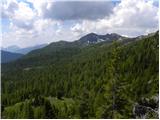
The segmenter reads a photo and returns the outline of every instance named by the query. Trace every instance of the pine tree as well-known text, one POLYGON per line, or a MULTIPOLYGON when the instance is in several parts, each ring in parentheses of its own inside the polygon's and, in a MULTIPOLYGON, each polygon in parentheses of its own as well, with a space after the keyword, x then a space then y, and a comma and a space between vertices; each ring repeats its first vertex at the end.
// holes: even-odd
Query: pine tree
POLYGON ((82 95, 80 99, 79 111, 80 117, 80 118, 85 119, 89 117, 89 96, 88 91, 85 90, 82 95))
POLYGON ((53 109, 50 103, 50 101, 45 99, 44 104, 44 108, 45 118, 47 119, 51 119, 56 118, 56 111, 54 106, 53 109))
POLYGON ((25 104, 24 102, 22 113, 23 111, 23 117, 21 118, 27 118, 25 119, 29 118, 27 119, 33 119, 34 113, 33 114, 33 109, 31 105, 31 102, 29 101, 25 101, 25 104))
POLYGON ((115 117, 117 113, 116 108, 117 110, 117 106, 116 102, 118 98, 117 94, 118 88, 117 90, 118 86, 119 70, 119 66, 118 62, 120 58, 119 56, 120 50, 119 44, 116 42, 114 42, 113 45, 111 52, 110 52, 108 57, 109 57, 108 63, 107 66, 107 77, 108 79, 107 84, 105 89, 106 89, 105 95, 106 101, 105 109, 103 114, 102 115, 103 118, 115 118, 115 117))

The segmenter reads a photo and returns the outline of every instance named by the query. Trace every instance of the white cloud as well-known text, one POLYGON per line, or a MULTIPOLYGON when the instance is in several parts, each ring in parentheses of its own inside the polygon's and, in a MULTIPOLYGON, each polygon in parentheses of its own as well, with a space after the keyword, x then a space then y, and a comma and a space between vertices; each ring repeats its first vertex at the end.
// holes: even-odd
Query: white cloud
POLYGON ((29 6, 27 3, 23 2, 18 2, 15 0, 11 0, 7 1, 7 2, 3 4, 2 8, 2 12, 3 16, 1 17, 4 17, 10 20, 11 23, 20 28, 27 29, 32 29, 32 24, 35 18, 36 14, 29 6))
MULTIPOLYGON (((70 23, 65 22, 70 21, 70 17, 66 20, 56 20, 51 17, 47 18, 43 17, 47 15, 46 11, 50 11, 50 13, 54 12, 57 13, 57 11, 51 11, 57 9, 53 9, 55 3, 48 0, 47 1, 41 0, 26 0, 34 5, 32 9, 28 3, 22 1, 18 2, 15 0, 8 0, 2 7, 2 17, 9 18, 10 20, 10 31, 3 34, 3 46, 6 46, 16 44, 22 47, 24 47, 42 43, 58 41, 59 40, 66 40, 70 41, 75 40, 88 33, 93 32, 100 34, 113 33, 111 32, 117 33, 128 36, 135 36, 145 34, 154 31, 158 29, 158 21, 159 17, 158 12, 158 7, 154 6, 152 0, 148 1, 144 0, 123 0, 118 4, 114 7, 113 12, 110 16, 106 15, 97 19, 89 19, 83 16, 84 19, 79 20, 75 19, 70 23)), ((64 8, 60 8, 65 10, 62 11, 66 10, 64 8)))
POLYGON ((78 23, 76 24, 69 29, 77 36, 81 36, 84 32, 86 29, 82 26, 84 25, 82 25, 78 23))
POLYGON ((116 7, 113 9, 114 13, 108 21, 107 19, 107 24, 103 23, 108 27, 129 27, 133 28, 140 27, 156 27, 158 22, 157 15, 158 17, 158 8, 154 6, 152 1, 140 0, 122 0, 120 4, 116 7))
MULTIPOLYGON (((54 21, 50 19, 42 19, 42 18, 38 13, 38 7, 33 9, 25 2, 18 2, 15 0, 9 0, 4 3, 2 7, 3 9, 3 16, 6 20, 6 18, 10 20, 9 29, 9 31, 2 34, 2 44, 3 46, 7 46, 15 44, 20 46, 22 47, 31 46, 37 44, 49 42, 53 41, 54 35, 56 30, 54 30, 54 26, 58 24, 58 21, 54 21)), ((43 3, 45 3, 44 1, 43 3)), ((38 2, 39 4, 39 1, 38 2)))
POLYGON ((49 28, 47 27, 52 27, 56 24, 58 24, 58 22, 53 21, 49 19, 39 19, 35 21, 34 24, 34 29, 37 31, 41 31, 39 32, 44 31, 47 29, 49 28))
POLYGON ((18 3, 18 9, 14 11, 14 13, 12 17, 14 19, 27 21, 28 20, 32 20, 34 18, 35 14, 33 10, 29 7, 29 5, 23 2, 19 2, 21 3, 18 3))
MULTIPOLYGON (((59 23, 58 28, 55 29, 53 23, 50 24, 46 22, 46 24, 42 24, 42 26, 37 27, 37 29, 28 30, 24 29, 17 28, 16 26, 12 26, 12 31, 8 32, 3 34, 2 39, 3 37, 3 43, 2 41, 3 46, 9 46, 15 44, 22 47, 31 46, 38 44, 40 44, 54 42, 61 40, 66 40, 71 41, 76 39, 77 37, 74 33, 66 28, 62 27, 59 23)), ((37 21, 37 25, 39 23, 42 21, 37 21)))
POLYGON ((44 12, 45 11, 50 8, 53 4, 54 2, 51 0, 25 0, 27 1, 31 3, 32 3, 34 8, 37 13, 38 16, 41 17, 43 16, 44 12))
POLYGON ((108 32, 114 32, 128 36, 135 36, 148 33, 148 32, 152 32, 156 30, 158 30, 158 7, 154 6, 152 1, 140 0, 122 0, 120 4, 119 4, 113 9, 113 13, 109 18, 107 17, 103 19, 100 19, 96 21, 92 21, 84 20, 80 25, 79 23, 74 25, 71 30, 81 33, 90 32, 95 32, 99 33, 104 34, 108 32), (77 27, 78 25, 78 29, 77 27))
POLYGON ((2 4, 1 5, 0 3, 1 7, 2 18, 7 18, 11 17, 14 13, 15 10, 18 9, 18 4, 16 0, 11 0, 13 1, 10 0, 8 1, 6 1, 2 4))

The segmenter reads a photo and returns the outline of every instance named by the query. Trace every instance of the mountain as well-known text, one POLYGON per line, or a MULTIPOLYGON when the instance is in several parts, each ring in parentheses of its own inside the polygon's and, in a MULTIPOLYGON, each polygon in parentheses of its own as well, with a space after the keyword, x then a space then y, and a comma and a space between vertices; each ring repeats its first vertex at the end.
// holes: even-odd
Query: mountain
POLYGON ((21 49, 14 51, 18 53, 26 54, 33 50, 39 49, 44 47, 48 45, 46 44, 40 44, 42 45, 30 46, 32 47, 22 48, 21 49))
POLYGON ((10 52, 14 52, 20 49, 21 48, 15 45, 11 45, 13 46, 9 46, 5 48, 2 48, 2 50, 10 52))
MULTIPOLYGON (((117 34, 113 33, 112 34, 100 35, 94 33, 90 33, 86 35, 80 38, 80 39, 73 42, 62 41, 50 43, 50 44, 41 49, 39 49, 38 52, 48 49, 48 51, 52 51, 59 50, 63 48, 80 47, 78 48, 83 47, 84 47, 88 45, 94 44, 102 42, 112 42, 114 40, 119 40, 126 39, 126 37, 121 36, 117 34)), ((36 51, 37 53, 37 50, 35 50, 36 51)))
POLYGON ((141 37, 130 39, 130 38, 118 40, 113 40, 110 42, 105 41, 87 45, 79 40, 74 42, 67 42, 63 41, 52 43, 45 47, 31 52, 19 59, 11 63, 2 64, 2 75, 1 79, 2 89, 1 98, 2 108, 1 106, 2 114, 2 118, 51 118, 64 118, 68 119, 75 118, 79 118, 83 119, 92 118, 120 119, 151 118, 157 119, 159 115, 158 111, 159 109, 159 54, 159 31, 150 35, 146 35, 145 37, 141 37))
POLYGON ((48 44, 41 44, 39 45, 33 46, 24 48, 20 48, 20 47, 13 45, 15 46, 10 46, 6 48, 2 48, 2 50, 10 52, 13 52, 22 54, 26 54, 33 50, 42 48, 46 46, 48 44))
POLYGON ((100 35, 93 33, 89 33, 91 34, 88 34, 82 37, 78 40, 73 42, 62 41, 50 43, 49 45, 45 44, 38 45, 30 47, 24 48, 20 48, 16 46, 10 46, 6 48, 3 48, 3 50, 11 52, 19 53, 24 54, 26 54, 30 52, 32 53, 30 54, 34 53, 34 50, 41 53, 42 50, 43 52, 43 50, 47 52, 49 51, 58 50, 56 49, 60 50, 60 48, 71 47, 84 47, 91 44, 96 44, 102 42, 108 42, 108 43, 113 41, 114 40, 118 40, 127 39, 124 37, 114 33, 104 35, 100 35), (40 49, 43 48, 45 49, 40 49), (47 50, 48 49, 50 50, 47 50))
MULTIPOLYGON (((68 61, 69 59, 67 58, 72 58, 72 56, 73 56, 80 53, 81 51, 85 50, 86 47, 92 45, 97 44, 101 44, 105 43, 106 44, 110 44, 115 40, 128 42, 132 41, 132 39, 124 37, 114 33, 110 34, 102 35, 98 35, 94 33, 90 33, 82 37, 78 40, 72 42, 62 41, 50 43, 50 44, 42 48, 33 50, 27 54, 22 58, 17 61, 17 63, 21 63, 21 67, 24 66, 36 66, 42 64, 40 63, 47 64, 52 64, 56 62, 64 61, 68 61), (32 58, 32 62, 30 61, 32 58), (49 59, 46 59, 47 58, 49 59)), ((17 66, 18 68, 18 65, 17 66)))
POLYGON ((89 33, 91 34, 88 34, 79 39, 80 42, 88 44, 93 44, 105 41, 108 41, 119 40, 126 38, 115 33, 108 34, 104 35, 98 35, 94 33, 89 33))
POLYGON ((72 42, 62 41, 50 43, 50 44, 40 49, 34 50, 30 52, 27 56, 38 55, 42 54, 46 54, 46 55, 51 53, 60 51, 64 49, 82 49, 89 45, 93 45, 99 43, 104 42, 108 44, 114 41, 115 40, 124 40, 129 39, 130 41, 130 38, 127 38, 114 33, 110 34, 102 35, 98 35, 94 33, 89 33, 91 34, 88 34, 82 37, 78 40, 72 42))
POLYGON ((1 50, 1 63, 5 63, 9 62, 14 61, 22 57, 23 55, 24 54, 14 53, 1 50))

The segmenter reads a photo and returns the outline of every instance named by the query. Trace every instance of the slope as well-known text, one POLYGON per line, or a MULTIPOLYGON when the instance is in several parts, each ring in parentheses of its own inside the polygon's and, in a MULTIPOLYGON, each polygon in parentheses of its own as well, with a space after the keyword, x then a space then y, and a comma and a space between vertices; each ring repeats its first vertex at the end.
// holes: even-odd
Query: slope
POLYGON ((54 42, 40 49, 37 49, 30 52, 17 61, 13 62, 15 63, 8 64, 4 64, 2 65, 3 69, 2 70, 4 71, 8 69, 13 69, 26 68, 36 66, 44 66, 57 63, 57 62, 61 64, 61 61, 65 62, 70 61, 74 55, 78 54, 86 48, 84 47, 95 45, 93 44, 98 44, 102 43, 108 44, 112 43, 112 41, 116 40, 127 41, 125 42, 132 41, 132 39, 128 38, 126 38, 117 34, 110 34, 102 35, 98 35, 94 33, 90 33, 82 37, 78 40, 73 42, 69 42, 65 41, 54 42), (100 40, 102 41, 99 41, 100 40))
POLYGON ((24 54, 14 53, 1 50, 1 63, 5 63, 9 62, 14 61, 22 57, 23 55, 24 54))
POLYGON ((21 48, 15 45, 9 46, 5 48, 2 48, 2 50, 15 53, 26 54, 33 50, 39 49, 44 47, 48 45, 46 44, 42 44, 38 45, 28 47, 22 48, 21 48))
MULTIPOLYGON (((2 109, 2 117, 10 118, 10 115, 15 118, 19 118, 17 112, 12 112, 13 110, 19 112, 20 108, 14 108, 14 104, 24 102, 25 100, 29 100, 33 109, 36 102, 37 107, 45 106, 40 98, 44 98, 53 97, 60 100, 67 98, 71 98, 76 103, 73 108, 65 107, 63 112, 58 108, 55 110, 55 106, 49 107, 53 111, 59 111, 46 116, 50 118, 63 118, 63 114, 67 118, 143 118, 141 117, 150 118, 157 118, 158 104, 157 100, 158 92, 158 57, 158 45, 159 31, 154 34, 136 41, 128 42, 113 42, 113 44, 103 43, 88 46, 82 49, 71 57, 65 57, 66 60, 61 60, 52 64, 45 65, 40 67, 34 66, 29 69, 20 68, 7 72, 3 72, 2 79, 2 104, 4 109, 2 109), (12 110, 8 110, 8 107, 12 107, 12 110), (67 115, 68 113, 72 116, 67 115), (60 114, 53 114, 58 113, 60 114)), ((51 99, 50 103, 54 103, 57 100, 51 99)), ((29 118, 32 116, 29 115, 21 118, 29 118)), ((40 109, 36 114, 40 114, 42 109, 40 109)), ((44 116, 40 116, 37 118, 47 118, 44 116)), ((34 109, 31 113, 35 115, 35 111, 34 109)), ((25 113, 25 109, 21 111, 25 113)), ((51 59, 49 57, 45 59, 51 59)))

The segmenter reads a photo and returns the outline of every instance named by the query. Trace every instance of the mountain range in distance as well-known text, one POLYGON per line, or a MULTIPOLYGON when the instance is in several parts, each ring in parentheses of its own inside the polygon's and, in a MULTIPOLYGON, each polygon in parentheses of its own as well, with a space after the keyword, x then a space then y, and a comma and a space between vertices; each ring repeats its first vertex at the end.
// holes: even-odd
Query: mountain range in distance
POLYGON ((20 58, 26 54, 33 50, 42 48, 46 46, 48 44, 42 44, 34 46, 23 48, 21 48, 15 45, 10 46, 6 48, 1 48, 1 63, 7 63, 13 61, 14 61, 20 58))
POLYGON ((5 48, 2 48, 2 50, 14 53, 26 54, 33 50, 42 48, 48 45, 46 44, 39 44, 41 45, 29 46, 31 47, 20 48, 20 47, 15 45, 9 46, 5 48))
POLYGON ((1 50, 1 63, 5 63, 9 62, 14 61, 22 57, 24 55, 19 53, 14 53, 1 50))
POLYGON ((75 46, 86 46, 90 44, 96 44, 96 43, 108 41, 109 42, 113 41, 114 39, 119 40, 123 38, 126 38, 124 37, 114 33, 103 35, 98 35, 94 33, 90 33, 86 35, 80 38, 80 39, 73 42, 62 41, 50 43, 49 45, 47 44, 42 44, 34 46, 23 48, 21 48, 15 45, 10 46, 6 48, 2 48, 1 55, 2 53, 2 58, 1 62, 4 63, 10 62, 16 60, 20 58, 24 55, 29 53, 30 55, 30 51, 32 54, 32 50, 34 53, 34 49, 36 51, 42 48, 44 48, 44 50, 46 46, 46 49, 50 48, 52 49, 52 46, 55 50, 59 48, 60 47, 64 48, 62 47, 75 46))
POLYGON ((34 50, 12 62, 1 64, 2 68, 2 110, 2 118, 107 118, 117 118, 115 119, 124 118, 158 118, 159 84, 159 75, 158 77, 159 70, 158 66, 159 62, 159 31, 154 33, 133 38, 128 38, 115 34, 97 35, 93 33, 88 34, 76 41, 70 42, 64 41, 54 42, 40 49, 34 50), (112 107, 114 102, 115 109, 112 107))
MULTIPOLYGON (((93 44, 105 41, 110 41, 111 39, 111 42, 114 38, 116 40, 124 38, 126 38, 122 36, 115 33, 108 34, 104 35, 99 35, 94 33, 90 33, 82 37, 78 40, 74 41, 75 42, 79 42, 87 45, 88 44, 93 44)), ((16 45, 12 45, 5 48, 2 47, 2 50, 15 53, 26 54, 33 50, 39 49, 44 47, 48 45, 47 42, 46 44, 42 44, 28 47, 24 48, 20 48, 20 47, 16 45)), ((55 43, 59 43, 57 42, 52 42, 55 43)))
MULTIPOLYGON (((94 44, 105 42, 110 43, 114 41, 114 40, 118 40, 126 42, 131 42, 129 41, 135 40, 141 38, 141 36, 134 38, 125 37, 115 33, 107 34, 103 35, 99 35, 95 33, 90 33, 82 37, 78 40, 76 40, 72 42, 64 41, 53 42, 49 44, 42 44, 29 47, 23 48, 21 48, 15 45, 7 47, 8 48, 2 48, 1 53, 2 55, 1 62, 4 63, 10 62, 18 59, 22 57, 23 58, 22 56, 27 57, 29 53, 29 57, 30 56, 34 55, 34 53, 39 54, 43 53, 48 54, 53 52, 54 51, 60 50, 61 48, 76 47, 83 47, 94 44)), ((143 35, 142 37, 144 37, 143 35)))

